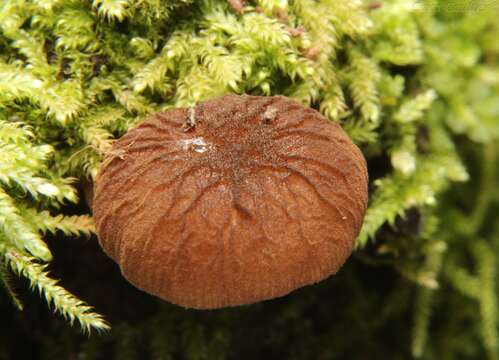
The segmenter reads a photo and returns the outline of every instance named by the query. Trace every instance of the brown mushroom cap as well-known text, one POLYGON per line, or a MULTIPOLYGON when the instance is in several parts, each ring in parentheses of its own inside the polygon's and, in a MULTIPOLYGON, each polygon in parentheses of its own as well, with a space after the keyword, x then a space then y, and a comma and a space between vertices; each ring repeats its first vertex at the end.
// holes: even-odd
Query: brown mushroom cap
POLYGON ((284 295, 299 287, 319 281, 336 272, 350 255, 361 226, 366 206, 368 176, 364 158, 339 125, 327 121, 320 113, 287 98, 227 95, 220 98, 202 103, 193 109, 180 108, 153 115, 116 142, 104 162, 95 185, 94 213, 101 245, 107 254, 118 263, 124 276, 135 286, 168 301, 187 307, 203 309, 247 304, 284 295), (196 122, 185 127, 186 119, 196 122))

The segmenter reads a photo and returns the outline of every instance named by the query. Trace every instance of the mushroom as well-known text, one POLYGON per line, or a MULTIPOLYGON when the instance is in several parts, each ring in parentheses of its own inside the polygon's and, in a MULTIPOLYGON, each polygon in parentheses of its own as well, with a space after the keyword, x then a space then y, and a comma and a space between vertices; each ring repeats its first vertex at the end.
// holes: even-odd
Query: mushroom
POLYGON ((207 309, 248 304, 285 295, 300 287, 317 282, 337 272, 352 252, 366 209, 368 176, 363 155, 338 124, 327 121, 320 113, 283 96, 270 97, 226 95, 191 108, 177 108, 151 116, 116 142, 102 165, 96 180, 93 208, 100 243, 105 252, 118 263, 125 278, 137 287, 170 302, 189 308, 207 309))

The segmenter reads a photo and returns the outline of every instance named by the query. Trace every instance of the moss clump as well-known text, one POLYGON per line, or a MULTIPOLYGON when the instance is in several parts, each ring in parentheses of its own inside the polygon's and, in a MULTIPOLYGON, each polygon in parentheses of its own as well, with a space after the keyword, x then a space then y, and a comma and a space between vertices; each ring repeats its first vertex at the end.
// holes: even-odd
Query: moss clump
MULTIPOLYGON (((497 162, 499 127, 498 1, 371 1, 349 0, 239 1, 93 0, 4 0, 0 6, 0 227, 1 279, 19 307, 26 296, 17 300, 10 270, 25 276, 55 310, 88 330, 108 327, 97 313, 68 292, 65 287, 95 299, 91 302, 108 315, 115 328, 108 335, 85 340, 52 326, 42 346, 47 357, 78 353, 91 359, 112 344, 108 357, 124 358, 139 350, 157 359, 182 353, 185 358, 211 358, 273 355, 300 358, 354 358, 376 354, 438 358, 498 358, 496 269, 499 232, 497 217, 499 203, 497 162), (365 153, 372 182, 369 207, 354 259, 335 279, 275 302, 209 314, 184 312, 166 305, 156 307, 144 300, 135 309, 140 318, 104 305, 108 298, 122 303, 119 277, 106 284, 106 291, 93 288, 97 278, 89 280, 82 269, 71 277, 79 261, 65 262, 81 243, 68 237, 93 232, 89 211, 78 205, 77 182, 94 176, 112 141, 153 111, 188 105, 229 92, 263 95, 285 94, 319 110, 332 121, 339 122, 365 153), (45 265, 52 260, 54 272, 62 274, 62 286, 48 276, 45 265), (65 238, 65 246, 50 240, 55 232, 65 238), (251 335, 253 347, 249 349, 242 330, 251 335), (349 295, 345 302, 339 290, 349 295), (264 336, 255 329, 265 327, 264 336)), ((44 317, 39 329, 58 322, 44 317)), ((10 314, 6 304, 2 313, 10 314)))

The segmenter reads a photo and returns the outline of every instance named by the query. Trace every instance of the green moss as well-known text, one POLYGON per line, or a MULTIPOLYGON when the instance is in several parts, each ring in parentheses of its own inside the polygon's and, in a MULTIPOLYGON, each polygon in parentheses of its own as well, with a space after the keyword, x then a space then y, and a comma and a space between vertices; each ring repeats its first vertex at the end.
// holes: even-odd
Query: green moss
MULTIPOLYGON (((93 334, 89 341, 66 333, 65 347, 48 349, 49 341, 42 347, 46 356, 68 357, 67 352, 75 351, 84 358, 99 358, 102 349, 113 345, 109 357, 126 358, 143 351, 153 358, 205 359, 272 355, 289 358, 366 358, 370 353, 392 358, 419 357, 432 359, 498 357, 496 270, 499 241, 499 201, 497 161, 499 132, 499 63, 497 1, 334 0, 258 0, 244 4, 244 11, 237 13, 238 3, 219 0, 182 1, 150 0, 4 0, 0 5, 0 245, 2 282, 20 309, 23 298, 14 294, 9 268, 27 279, 71 323, 78 322, 84 330, 105 328, 106 324, 92 309, 68 292, 45 273, 51 258, 46 232, 64 234, 70 244, 69 236, 93 232, 89 210, 75 216, 78 181, 95 177, 104 155, 114 140, 152 112, 191 104, 229 92, 263 95, 285 94, 323 112, 332 121, 339 122, 362 149, 368 162, 372 185, 369 206, 354 258, 337 276, 316 287, 300 291, 283 300, 205 314, 154 303, 154 310, 133 321, 128 317, 110 319, 115 328, 102 339, 93 334), (244 341, 244 330, 254 338, 251 350, 244 341), (267 330, 267 337, 257 333, 258 325, 267 330), (347 302, 337 293, 339 289, 350 297, 347 302)), ((110 285, 100 296, 121 301, 117 288, 110 285)), ((82 294, 90 286, 75 280, 82 294)), ((61 251, 53 261, 69 256, 61 251)))

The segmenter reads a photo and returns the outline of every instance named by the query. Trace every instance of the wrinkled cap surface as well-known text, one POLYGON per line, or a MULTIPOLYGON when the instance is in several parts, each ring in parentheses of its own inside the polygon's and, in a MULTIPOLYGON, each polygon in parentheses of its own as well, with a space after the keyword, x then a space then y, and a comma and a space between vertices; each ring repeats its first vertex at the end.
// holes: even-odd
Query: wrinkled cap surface
POLYGON ((170 302, 192 308, 217 308, 251 303, 284 295, 299 287, 319 281, 336 272, 350 255, 361 226, 366 206, 368 178, 365 161, 361 153, 338 125, 328 121, 319 113, 285 97, 267 97, 227 95, 220 98, 202 103, 192 109, 180 108, 153 115, 116 142, 104 161, 96 181, 93 207, 100 243, 106 253, 118 263, 124 276, 135 286, 170 302))

